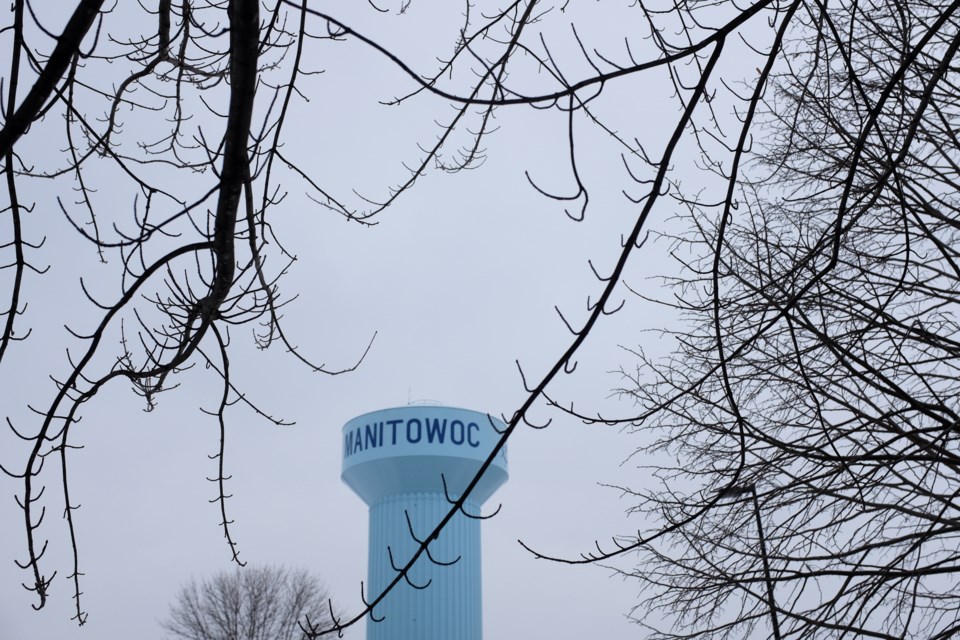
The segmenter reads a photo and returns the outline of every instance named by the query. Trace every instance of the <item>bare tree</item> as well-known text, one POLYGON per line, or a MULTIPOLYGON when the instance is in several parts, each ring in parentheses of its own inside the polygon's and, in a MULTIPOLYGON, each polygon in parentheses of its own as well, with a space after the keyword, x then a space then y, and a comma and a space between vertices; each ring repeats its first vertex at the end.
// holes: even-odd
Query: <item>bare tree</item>
POLYGON ((660 630, 654 637, 948 638, 960 632, 958 528, 960 468, 957 401, 960 190, 956 56, 960 41, 958 6, 910 2, 803 4, 795 14, 756 125, 757 139, 747 176, 734 184, 736 206, 720 213, 704 201, 684 200, 688 231, 673 238, 676 255, 693 256, 674 288, 687 324, 675 333, 681 348, 669 362, 646 361, 628 376, 623 392, 645 408, 636 428, 662 434, 648 450, 675 462, 660 469, 661 488, 636 492, 639 510, 674 531, 642 549, 640 565, 623 569, 650 587, 637 619, 671 618, 680 628, 660 630))
MULTIPOLYGON (((287 192, 278 185, 281 176, 293 180, 320 209, 361 225, 393 202, 435 163, 452 172, 481 162, 481 139, 488 130, 492 106, 459 105, 439 137, 380 204, 356 197, 357 207, 344 205, 296 159, 281 152, 290 106, 315 90, 319 70, 305 50, 342 41, 349 30, 319 17, 302 2, 248 0, 171 2, 107 7, 99 0, 77 1, 61 30, 53 26, 64 11, 34 7, 25 0, 15 0, 1 30, 11 67, 3 79, 4 123, 0 136, 6 198, 0 267, 5 274, 0 363, 9 372, 10 353, 39 347, 24 317, 34 276, 43 272, 45 232, 61 235, 29 217, 38 201, 84 240, 97 260, 112 264, 114 280, 104 287, 101 276, 77 282, 94 314, 92 325, 75 316, 68 319, 67 358, 50 373, 56 384, 47 404, 6 422, 26 446, 21 460, 3 460, 3 471, 23 482, 19 500, 26 537, 26 556, 19 564, 32 575, 24 585, 37 594, 36 608, 43 608, 55 573, 40 568, 48 539, 41 533, 47 502, 44 466, 59 466, 63 510, 73 561, 67 578, 72 581, 78 622, 86 620, 81 603, 79 551, 68 469, 72 430, 82 415, 81 407, 113 382, 127 381, 152 410, 160 394, 177 386, 179 373, 199 363, 222 380, 222 395, 209 411, 220 427, 214 474, 221 524, 233 560, 240 562, 227 513, 224 462, 227 407, 240 403, 276 425, 285 423, 234 385, 231 375, 231 328, 250 325, 257 349, 279 344, 307 369, 333 375, 353 369, 366 352, 358 343, 356 360, 337 370, 305 355, 285 332, 281 310, 295 295, 282 297, 278 283, 295 258, 274 234, 270 214, 282 205, 287 192), (447 151, 449 137, 471 126, 464 152, 447 151), (37 200, 21 202, 24 191, 37 200)), ((493 28, 518 28, 516 3, 470 36, 477 39, 493 28)), ((82 274, 82 262, 63 251, 55 260, 82 274)), ((451 34, 455 55, 463 55, 466 45, 459 32, 451 34)), ((497 76, 486 74, 475 87, 496 90, 497 76)))
POLYGON ((307 620, 317 624, 329 625, 334 614, 329 595, 320 580, 304 570, 293 570, 281 567, 248 567, 219 573, 198 583, 193 580, 182 588, 162 625, 173 637, 182 640, 302 640, 307 636, 299 624, 307 620))

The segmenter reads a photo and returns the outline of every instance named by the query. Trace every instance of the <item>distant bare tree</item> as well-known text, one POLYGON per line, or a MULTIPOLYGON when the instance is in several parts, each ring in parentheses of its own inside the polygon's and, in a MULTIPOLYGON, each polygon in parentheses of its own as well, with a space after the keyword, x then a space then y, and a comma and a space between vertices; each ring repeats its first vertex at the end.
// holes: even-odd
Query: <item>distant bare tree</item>
POLYGON ((198 583, 193 580, 180 591, 162 627, 176 638, 182 640, 302 640, 307 637, 299 624, 306 620, 325 626, 331 624, 332 605, 328 593, 320 580, 304 570, 293 570, 280 567, 255 567, 251 566, 218 573, 198 583))

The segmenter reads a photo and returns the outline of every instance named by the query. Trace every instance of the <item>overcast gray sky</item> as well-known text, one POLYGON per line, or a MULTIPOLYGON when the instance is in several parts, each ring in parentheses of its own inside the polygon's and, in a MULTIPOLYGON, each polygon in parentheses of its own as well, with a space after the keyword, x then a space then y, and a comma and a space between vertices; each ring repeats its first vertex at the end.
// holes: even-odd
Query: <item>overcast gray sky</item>
MULTIPOLYGON (((283 295, 300 296, 285 309, 285 330, 305 354, 334 368, 350 365, 377 332, 370 354, 356 372, 334 378, 311 373, 280 348, 257 352, 246 326, 232 332, 234 383, 262 408, 297 425, 275 427, 239 405, 230 409, 226 464, 232 498, 227 502, 242 560, 307 568, 323 576, 343 611, 356 612, 366 571, 366 506, 340 482, 340 428, 351 416, 423 399, 510 415, 525 397, 515 359, 531 377, 541 376, 572 340, 552 307, 559 306, 574 325, 584 319, 586 299, 601 291, 586 262, 608 272, 639 209, 620 193, 632 186, 610 137, 579 120, 581 169, 591 190, 591 205, 582 224, 567 219, 561 205, 537 195, 523 175, 526 170, 542 187, 567 194, 575 190, 566 157, 563 115, 521 107, 497 110, 498 131, 487 139, 488 160, 480 169, 450 176, 434 169, 369 228, 348 222, 304 198, 305 185, 288 174, 281 180, 289 198, 272 212, 275 233, 298 258, 280 284, 283 295)), ((22 516, 13 499, 21 485, 6 477, 0 479, 0 636, 16 640, 59 638, 163 638, 159 624, 181 583, 231 567, 211 484, 218 433, 216 422, 198 409, 214 407, 220 394, 216 377, 199 365, 177 377, 181 387, 161 395, 153 413, 122 383, 113 384, 83 408, 69 470, 76 517, 87 627, 72 623, 69 541, 61 516, 56 469, 46 469, 47 511, 43 534, 51 540, 44 566, 58 572, 45 610, 32 611, 33 597, 19 585, 29 577, 13 563, 25 557, 22 516)), ((606 485, 643 485, 642 457, 621 465, 642 439, 540 409, 533 417, 554 420, 544 431, 522 430, 510 441, 510 479, 488 506, 504 503, 500 514, 483 524, 485 637, 628 638, 642 633, 625 619, 639 588, 602 567, 566 567, 535 560, 515 543, 518 538, 545 552, 573 557, 614 535, 644 528, 623 513, 632 504, 606 485)), ((431 143, 450 107, 427 96, 397 108, 376 104, 412 88, 407 79, 382 58, 355 42, 317 45, 310 103, 297 102, 283 150, 341 198, 360 205, 352 190, 376 199, 406 176, 402 165, 418 159, 417 143, 431 143)), ((27 281, 25 326, 34 328, 29 341, 15 344, 1 370, 3 415, 29 424, 29 408, 48 404, 54 388, 48 377, 67 371, 65 322, 88 331, 97 317, 78 287, 80 274, 107 300, 118 295, 117 260, 101 266, 90 246, 78 241, 57 212, 53 191, 35 182, 24 190, 38 208, 26 221, 31 234, 49 236, 35 263, 52 269, 27 281)), ((615 370, 634 361, 621 345, 664 354, 670 347, 654 331, 676 320, 660 307, 628 295, 623 312, 604 319, 583 350, 576 373, 553 386, 556 395, 584 410, 629 413, 610 393, 621 381, 615 370)), ((336 12, 419 65, 449 52, 460 7, 414 1, 405 15, 379 14, 366 4, 310 3, 336 12)), ((615 128, 656 144, 676 110, 666 86, 651 80, 610 86, 596 110, 615 128)), ((627 283, 663 296, 654 277, 673 271, 663 243, 652 243, 631 261, 627 283)), ((622 55, 622 36, 642 23, 639 14, 626 12, 632 23, 611 16, 577 23, 584 39, 622 55)), ((579 7, 545 16, 543 27, 559 55, 577 58, 569 26, 579 7)), ((38 126, 30 143, 35 158, 56 157, 62 145, 51 131, 38 126)), ((3 464, 22 469, 24 445, 3 429, 0 448, 3 464)), ((663 228, 673 212, 666 206, 651 218, 651 229, 663 228)), ((102 206, 129 207, 127 198, 102 206)), ((358 626, 347 637, 363 638, 358 626)))

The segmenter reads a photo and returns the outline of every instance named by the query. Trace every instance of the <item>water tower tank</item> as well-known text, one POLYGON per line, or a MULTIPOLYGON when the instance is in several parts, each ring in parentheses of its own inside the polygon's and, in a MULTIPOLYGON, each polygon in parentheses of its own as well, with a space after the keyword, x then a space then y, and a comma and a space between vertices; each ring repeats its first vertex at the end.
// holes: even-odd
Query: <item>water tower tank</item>
MULTIPOLYGON (((481 412, 441 406, 410 405, 367 413, 349 421, 343 428, 343 479, 369 506, 368 577, 366 595, 368 601, 378 597, 397 574, 394 567, 404 567, 419 545, 413 536, 424 541, 452 506, 449 501, 460 497, 494 447, 505 424, 481 412)), ((373 611, 378 622, 367 620, 367 640, 482 640, 480 520, 458 513, 428 547, 434 562, 424 554, 408 576, 414 585, 427 587, 419 590, 402 580, 373 611)), ((479 515, 481 506, 508 477, 506 451, 502 449, 463 505, 468 514, 479 515)))

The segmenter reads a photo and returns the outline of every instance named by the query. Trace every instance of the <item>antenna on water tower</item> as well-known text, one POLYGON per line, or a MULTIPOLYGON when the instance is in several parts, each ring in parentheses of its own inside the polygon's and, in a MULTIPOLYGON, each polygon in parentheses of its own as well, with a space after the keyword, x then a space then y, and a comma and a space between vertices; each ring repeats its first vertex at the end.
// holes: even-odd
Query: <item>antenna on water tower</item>
MULTIPOLYGON (((411 405, 367 413, 351 420, 343 427, 344 449, 342 480, 369 505, 368 600, 377 598, 436 526, 473 479, 505 430, 503 422, 481 412, 435 405, 411 405)), ((480 519, 457 512, 428 548, 429 553, 420 557, 408 575, 408 581, 401 581, 373 610, 373 621, 367 623, 367 640, 482 640, 480 519)), ((508 479, 506 447, 503 447, 466 500, 463 509, 470 515, 479 516, 482 504, 508 479)))

